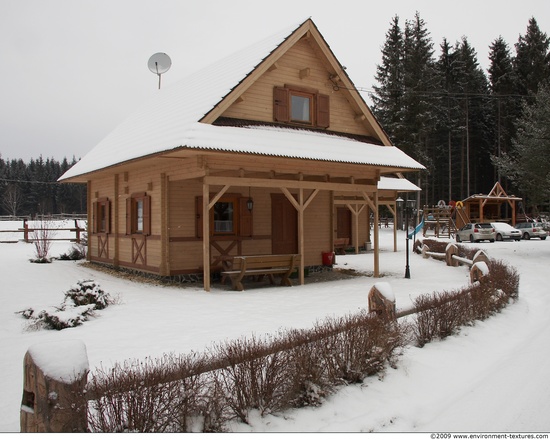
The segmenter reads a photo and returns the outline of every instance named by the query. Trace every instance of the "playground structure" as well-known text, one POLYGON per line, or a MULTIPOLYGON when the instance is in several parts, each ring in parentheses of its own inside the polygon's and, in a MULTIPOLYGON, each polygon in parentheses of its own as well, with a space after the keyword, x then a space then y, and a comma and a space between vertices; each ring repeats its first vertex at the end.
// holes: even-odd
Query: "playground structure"
POLYGON ((423 211, 424 219, 423 232, 423 236, 442 237, 450 238, 455 236, 456 231, 468 223, 488 222, 495 221, 503 222, 514 225, 518 222, 518 217, 516 203, 523 200, 519 197, 507 195, 500 183, 496 182, 492 189, 487 195, 481 194, 477 194, 470 196, 462 201, 456 202, 452 201, 447 205, 444 201, 440 201, 437 206, 424 206, 423 211))

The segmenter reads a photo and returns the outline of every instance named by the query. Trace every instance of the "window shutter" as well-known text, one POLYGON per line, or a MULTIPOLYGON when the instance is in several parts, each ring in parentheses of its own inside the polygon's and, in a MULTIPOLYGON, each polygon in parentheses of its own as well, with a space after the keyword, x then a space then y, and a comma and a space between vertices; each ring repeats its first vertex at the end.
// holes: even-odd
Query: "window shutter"
POLYGON ((274 87, 274 107, 273 116, 275 121, 280 122, 290 122, 289 93, 289 89, 281 87, 274 87))
POLYGON ((132 233, 132 206, 133 206, 131 197, 130 197, 126 199, 126 235, 131 235, 132 233))
POLYGON ((148 195, 143 197, 143 235, 151 235, 151 196, 148 195))
POLYGON ((107 199, 105 202, 104 206, 105 212, 105 220, 106 218, 105 227, 105 233, 110 233, 111 231, 111 227, 110 229, 111 224, 111 220, 110 207, 111 202, 107 199))
POLYGON ((97 217, 98 213, 98 202, 93 202, 92 209, 92 232, 93 234, 97 233, 98 229, 97 225, 98 219, 97 217))
POLYGON ((318 94, 317 97, 317 111, 316 126, 323 128, 328 128, 330 124, 330 100, 328 95, 318 94))
POLYGON ((239 200, 239 231, 239 235, 249 237, 253 235, 253 212, 248 210, 247 205, 248 197, 241 197, 239 200))
POLYGON ((196 235, 199 239, 203 237, 203 232, 202 211, 203 197, 201 196, 197 196, 196 199, 196 213, 195 217, 196 221, 196 235))

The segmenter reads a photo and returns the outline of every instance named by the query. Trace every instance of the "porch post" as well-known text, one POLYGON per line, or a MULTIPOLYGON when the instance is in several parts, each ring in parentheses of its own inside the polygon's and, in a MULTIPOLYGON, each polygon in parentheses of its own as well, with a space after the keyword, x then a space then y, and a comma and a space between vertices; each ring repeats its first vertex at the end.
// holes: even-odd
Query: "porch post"
POLYGON ((115 173, 114 180, 114 192, 115 196, 113 202, 114 220, 112 230, 114 238, 113 244, 114 248, 113 263, 115 268, 119 268, 120 256, 120 250, 119 233, 118 229, 120 213, 120 192, 119 175, 115 173))
POLYGON ((169 251, 170 247, 169 242, 169 230, 168 226, 169 218, 169 207, 168 194, 169 180, 166 173, 161 173, 160 178, 161 206, 160 214, 161 216, 161 250, 160 273, 163 276, 170 276, 170 258, 169 251))
POLYGON ((397 232, 396 228, 397 224, 397 211, 395 201, 394 201, 387 204, 386 205, 390 211, 393 217, 393 244, 394 252, 397 252, 397 232))
POLYGON ((305 284, 304 276, 305 262, 305 256, 304 249, 305 251, 304 238, 304 211, 303 188, 299 188, 299 198, 298 221, 298 231, 299 249, 299 253, 301 256, 300 261, 299 278, 300 286, 305 284))
MULTIPOLYGON (((88 179, 87 184, 87 238, 88 236, 87 243, 87 260, 90 261, 92 254, 92 233, 93 229, 92 226, 93 218, 92 214, 93 210, 92 203, 92 181, 88 179)), ((28 238, 26 235, 25 239, 26 243, 28 238)), ((27 233, 29 232, 25 231, 27 233)))
POLYGON ((209 218, 209 204, 210 200, 209 191, 209 184, 203 179, 203 205, 202 209, 203 233, 203 276, 204 290, 208 292, 210 289, 210 233, 209 229, 210 225, 209 218))

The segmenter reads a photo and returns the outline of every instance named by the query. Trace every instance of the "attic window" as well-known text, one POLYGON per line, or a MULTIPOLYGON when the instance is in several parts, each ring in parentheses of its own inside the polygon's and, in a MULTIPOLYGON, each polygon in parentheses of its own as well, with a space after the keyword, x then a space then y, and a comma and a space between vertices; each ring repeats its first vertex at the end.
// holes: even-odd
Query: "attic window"
POLYGON ((304 93, 290 91, 290 105, 291 121, 295 122, 311 124, 313 121, 312 115, 313 101, 313 95, 304 93))
POLYGON ((274 121, 279 122, 306 125, 318 128, 328 128, 330 124, 329 96, 321 94, 316 91, 295 87, 286 86, 284 87, 275 87, 274 92, 274 121))

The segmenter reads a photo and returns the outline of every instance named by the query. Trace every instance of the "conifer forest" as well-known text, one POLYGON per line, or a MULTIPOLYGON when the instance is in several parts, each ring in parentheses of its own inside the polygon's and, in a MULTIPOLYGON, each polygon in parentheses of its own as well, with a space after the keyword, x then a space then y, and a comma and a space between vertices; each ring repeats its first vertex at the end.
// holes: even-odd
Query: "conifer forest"
POLYGON ((440 201, 463 200, 473 194, 488 194, 496 182, 500 182, 506 192, 523 198, 527 212, 535 215, 547 209, 550 198, 550 105, 549 93, 550 61, 548 36, 539 27, 534 16, 526 24, 526 31, 512 46, 497 35, 488 49, 489 66, 486 72, 480 66, 475 48, 470 45, 466 36, 457 42, 441 41, 437 52, 424 19, 417 12, 414 17, 402 23, 397 15, 392 20, 382 48, 381 61, 378 65, 371 97, 373 111, 395 145, 426 166, 427 171, 410 179, 422 188, 420 204, 435 205, 440 201))

